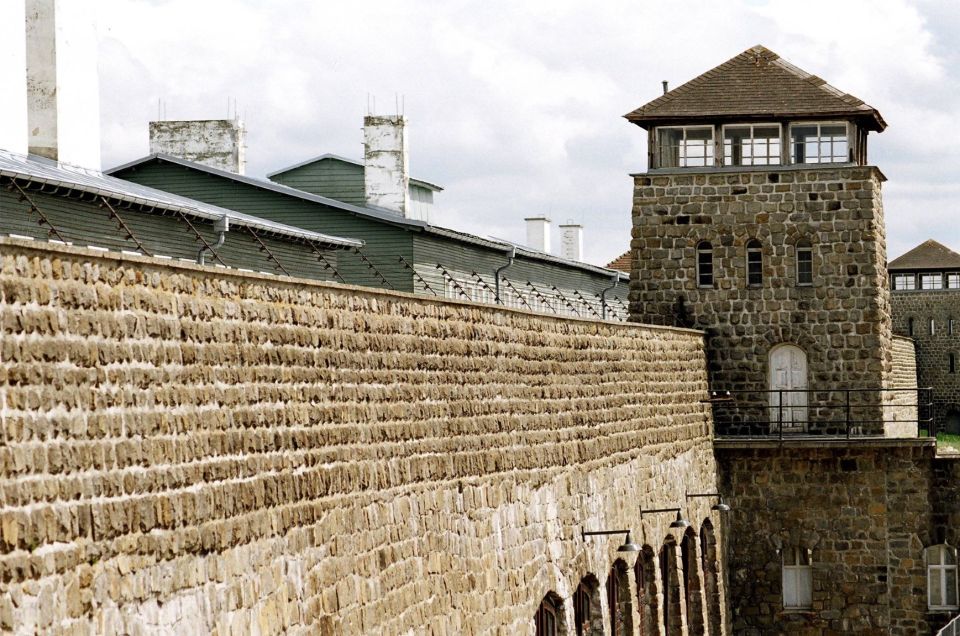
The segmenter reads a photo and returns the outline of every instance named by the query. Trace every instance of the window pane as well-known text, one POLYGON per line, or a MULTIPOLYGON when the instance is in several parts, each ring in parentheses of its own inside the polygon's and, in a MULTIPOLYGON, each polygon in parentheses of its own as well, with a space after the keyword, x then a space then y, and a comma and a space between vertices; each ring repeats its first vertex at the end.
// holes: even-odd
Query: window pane
POLYGON ((921 274, 921 289, 927 290, 940 289, 943 287, 942 280, 942 274, 938 273, 934 274, 921 274))
POLYGON ((812 569, 808 566, 798 568, 797 575, 797 607, 810 607, 812 604, 812 569))
POLYGON ((945 590, 944 605, 953 606, 957 604, 957 571, 955 567, 950 567, 945 570, 945 590))
POLYGON ((928 571, 928 597, 930 606, 938 606, 943 605, 943 591, 941 587, 940 569, 932 566, 928 571))
POLYGON ((783 603, 784 607, 796 607, 798 598, 797 589, 796 569, 785 567, 783 573, 783 603))
POLYGON ((798 248, 797 255, 797 268, 798 282, 801 284, 813 284, 812 250, 808 248, 798 248))
POLYGON ((679 167, 679 149, 683 139, 683 128, 658 128, 658 165, 661 167, 679 167))
POLYGON ((947 275, 947 287, 951 289, 956 289, 960 288, 960 273, 951 273, 947 275))

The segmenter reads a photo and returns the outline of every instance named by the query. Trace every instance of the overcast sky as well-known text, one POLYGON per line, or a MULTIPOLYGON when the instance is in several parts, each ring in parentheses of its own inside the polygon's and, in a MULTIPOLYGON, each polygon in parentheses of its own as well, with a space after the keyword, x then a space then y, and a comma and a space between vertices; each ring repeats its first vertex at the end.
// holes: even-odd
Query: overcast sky
POLYGON ((398 94, 409 121, 411 175, 443 186, 435 222, 460 230, 523 241, 525 216, 547 214, 557 223, 572 219, 585 224, 585 261, 603 264, 628 249, 633 181, 628 175, 646 169, 646 133, 621 116, 660 94, 662 79, 674 87, 756 44, 763 44, 793 63, 878 108, 890 125, 885 133, 871 135, 870 158, 890 179, 884 187, 889 256, 894 257, 931 236, 960 251, 960 219, 957 215, 960 95, 959 2, 902 0, 702 1, 541 2, 241 0, 100 0, 99 15, 103 164, 109 167, 147 154, 147 121, 156 119, 161 98, 169 119, 225 118, 229 98, 235 99, 248 129, 248 174, 256 176, 325 152, 362 158, 362 118, 372 97, 378 114, 394 114, 398 94))

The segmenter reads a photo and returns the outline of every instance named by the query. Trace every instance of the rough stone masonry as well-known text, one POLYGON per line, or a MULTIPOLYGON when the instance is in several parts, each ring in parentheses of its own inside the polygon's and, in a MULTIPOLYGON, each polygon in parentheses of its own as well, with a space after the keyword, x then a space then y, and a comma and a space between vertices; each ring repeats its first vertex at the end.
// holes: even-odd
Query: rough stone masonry
MULTIPOLYGON (((582 542, 579 529, 632 528, 635 541, 658 549, 669 535, 670 515, 640 516, 640 507, 683 505, 684 492, 716 492, 717 473, 713 456, 702 335, 693 331, 545 317, 519 311, 0 238, 0 630, 25 634, 201 633, 206 634, 522 634, 532 632, 534 612, 549 590, 559 596, 572 631, 571 593, 588 573, 604 581, 617 554, 615 540, 582 542)), ((709 516, 710 499, 695 499, 683 510, 698 529, 709 516)))

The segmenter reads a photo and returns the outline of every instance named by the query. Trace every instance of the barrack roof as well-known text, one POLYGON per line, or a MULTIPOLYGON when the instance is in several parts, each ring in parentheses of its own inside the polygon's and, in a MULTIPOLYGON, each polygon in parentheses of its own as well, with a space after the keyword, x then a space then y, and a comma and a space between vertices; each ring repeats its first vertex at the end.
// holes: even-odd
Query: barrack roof
MULTIPOLYGON (((317 162, 328 160, 337 161, 357 166, 363 168, 364 164, 360 161, 334 154, 327 153, 310 158, 267 174, 266 177, 271 180, 274 177, 317 162)), ((442 187, 433 183, 418 179, 410 178, 409 183, 437 192, 443 191, 442 187)))
POLYGON ((645 128, 657 123, 702 119, 753 119, 855 117, 863 120, 870 130, 881 131, 887 126, 879 112, 859 99, 832 86, 822 79, 798 68, 763 46, 757 45, 625 115, 628 120, 645 128))
POLYGON ((893 271, 933 269, 960 269, 960 254, 935 241, 930 239, 890 262, 887 269, 893 271))

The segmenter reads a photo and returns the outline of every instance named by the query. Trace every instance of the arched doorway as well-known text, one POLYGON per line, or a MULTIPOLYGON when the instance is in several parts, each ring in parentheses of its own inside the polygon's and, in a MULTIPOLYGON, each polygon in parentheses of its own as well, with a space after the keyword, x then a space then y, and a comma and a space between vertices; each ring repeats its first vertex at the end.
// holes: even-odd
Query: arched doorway
POLYGON ((808 382, 808 369, 806 353, 797 346, 790 344, 781 344, 770 350, 768 358, 770 401, 770 425, 771 431, 797 431, 804 431, 808 423, 807 394, 808 382))
POLYGON ((696 534, 694 528, 688 528, 681 542, 681 562, 683 570, 683 587, 689 636, 704 636, 704 623, 703 604, 700 573, 700 560, 696 544, 696 534))
POLYGON ((719 571, 716 540, 711 520, 705 519, 700 531, 701 563, 701 569, 703 577, 704 600, 707 611, 707 633, 711 636, 717 636, 721 635, 722 613, 719 584, 719 571))
POLYGON ((944 421, 944 432, 953 435, 960 435, 960 409, 953 407, 947 411, 944 421))
POLYGON ((566 628, 562 608, 562 599, 555 593, 551 591, 546 594, 537 610, 534 618, 535 626, 535 636, 560 636, 566 634, 566 628))
POLYGON ((589 574, 580 581, 573 597, 576 636, 603 636, 603 624, 599 588, 599 582, 595 575, 589 574))
POLYGON ((606 586, 607 600, 610 624, 610 636, 633 636, 632 607, 631 598, 629 592, 629 569, 623 560, 618 559, 613 565, 607 579, 606 586))
POLYGON ((653 549, 649 545, 644 545, 634 566, 634 571, 636 586, 640 636, 658 636, 660 632, 657 597, 658 589, 655 564, 656 556, 653 549))
POLYGON ((677 545, 675 539, 671 536, 667 536, 660 551, 660 572, 661 576, 663 620, 666 636, 683 636, 682 603, 682 592, 679 575, 677 569, 677 545))

